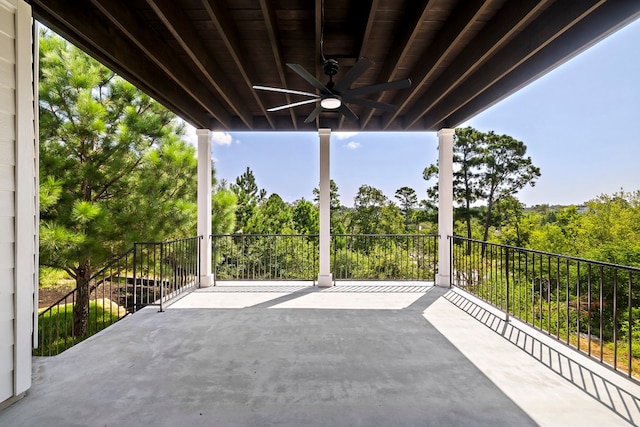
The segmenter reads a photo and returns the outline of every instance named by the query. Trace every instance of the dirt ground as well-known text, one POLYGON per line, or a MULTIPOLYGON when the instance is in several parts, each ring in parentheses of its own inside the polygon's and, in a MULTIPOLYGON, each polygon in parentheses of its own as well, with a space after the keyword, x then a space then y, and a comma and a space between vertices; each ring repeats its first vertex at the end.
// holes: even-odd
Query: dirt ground
POLYGON ((39 289, 38 298, 38 308, 45 308, 50 306, 56 303, 61 298, 74 289, 75 285, 73 282, 68 284, 57 284, 59 285, 39 289))

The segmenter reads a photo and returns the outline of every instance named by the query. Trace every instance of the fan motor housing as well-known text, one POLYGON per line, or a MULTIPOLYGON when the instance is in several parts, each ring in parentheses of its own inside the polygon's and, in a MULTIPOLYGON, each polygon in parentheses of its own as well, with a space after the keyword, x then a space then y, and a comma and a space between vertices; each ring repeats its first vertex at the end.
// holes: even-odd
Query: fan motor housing
POLYGON ((333 59, 328 59, 324 61, 323 66, 323 70, 325 74, 329 76, 333 76, 337 74, 339 69, 339 65, 337 60, 333 59))

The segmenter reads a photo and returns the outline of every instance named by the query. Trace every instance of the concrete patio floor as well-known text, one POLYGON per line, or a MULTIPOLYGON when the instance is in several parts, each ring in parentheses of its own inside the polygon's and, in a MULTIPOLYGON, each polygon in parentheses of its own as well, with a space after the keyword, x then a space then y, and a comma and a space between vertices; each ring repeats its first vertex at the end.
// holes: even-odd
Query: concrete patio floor
POLYGON ((34 359, 34 384, 25 398, 0 412, 0 426, 367 426, 614 426, 640 423, 639 386, 515 321, 505 323, 500 314, 461 291, 431 287, 421 283, 350 283, 324 289, 296 283, 260 284, 220 284, 216 287, 194 291, 158 313, 156 306, 146 308, 56 357, 34 359))

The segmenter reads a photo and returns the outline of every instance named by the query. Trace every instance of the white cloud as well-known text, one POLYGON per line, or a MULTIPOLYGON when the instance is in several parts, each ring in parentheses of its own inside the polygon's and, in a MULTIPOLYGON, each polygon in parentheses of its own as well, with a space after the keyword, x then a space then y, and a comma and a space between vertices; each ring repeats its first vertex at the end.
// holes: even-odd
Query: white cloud
POLYGON ((226 132, 221 132, 217 131, 219 132, 212 132, 212 143, 215 145, 230 145, 233 140, 233 139, 230 133, 226 132))
POLYGON ((354 136, 358 135, 358 132, 335 132, 334 134, 338 140, 342 140, 350 138, 354 136))
POLYGON ((351 149, 355 149, 359 148, 361 144, 359 142, 351 141, 345 145, 345 147, 351 149))
MULTIPOLYGON (((227 132, 215 131, 212 134, 212 141, 213 145, 229 145, 233 142, 233 138, 231 134, 227 132)), ((198 138, 196 133, 196 129, 188 123, 185 123, 185 133, 182 138, 187 142, 196 147, 197 147, 198 138)), ((238 143, 240 141, 235 141, 238 143)))
POLYGON ((185 123, 185 133, 182 138, 183 140, 192 145, 197 148, 197 138, 196 131, 194 127, 187 123, 185 123))

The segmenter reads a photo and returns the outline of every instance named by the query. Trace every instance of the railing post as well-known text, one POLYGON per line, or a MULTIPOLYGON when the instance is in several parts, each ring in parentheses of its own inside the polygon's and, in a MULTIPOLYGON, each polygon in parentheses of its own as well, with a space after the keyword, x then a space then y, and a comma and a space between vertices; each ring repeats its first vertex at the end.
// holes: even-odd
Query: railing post
MULTIPOLYGON (((137 257, 138 243, 134 242, 133 265, 133 303, 132 301, 133 306, 132 309, 134 313, 137 311, 137 267, 137 257)), ((125 297, 126 299, 126 294, 125 297)))
POLYGON ((510 284, 509 277, 510 273, 509 266, 509 248, 502 248, 505 252, 505 263, 506 285, 506 311, 505 322, 509 322, 509 313, 510 293, 510 284))
POLYGON ((449 248, 448 254, 449 254, 448 260, 449 270, 449 283, 448 287, 451 288, 452 282, 452 273, 454 270, 454 266, 453 268, 454 262, 453 256, 454 248, 454 236, 447 236, 447 240, 449 248))
MULTIPOLYGON (((218 253, 218 249, 217 245, 218 241, 217 236, 212 234, 208 237, 211 241, 211 246, 213 255, 213 259, 211 261, 211 266, 213 277, 213 286, 216 286, 216 280, 218 276, 218 258, 216 254, 218 253)), ((200 254, 198 254, 198 259, 200 258, 200 254)))
POLYGON ((160 307, 159 312, 163 312, 164 304, 164 282, 163 278, 164 278, 163 272, 164 254, 164 241, 158 244, 160 244, 160 307))
POLYGON ((335 287, 337 276, 337 239, 335 234, 331 234, 331 239, 333 243, 333 250, 334 254, 333 261, 334 259, 333 266, 333 283, 335 287))

